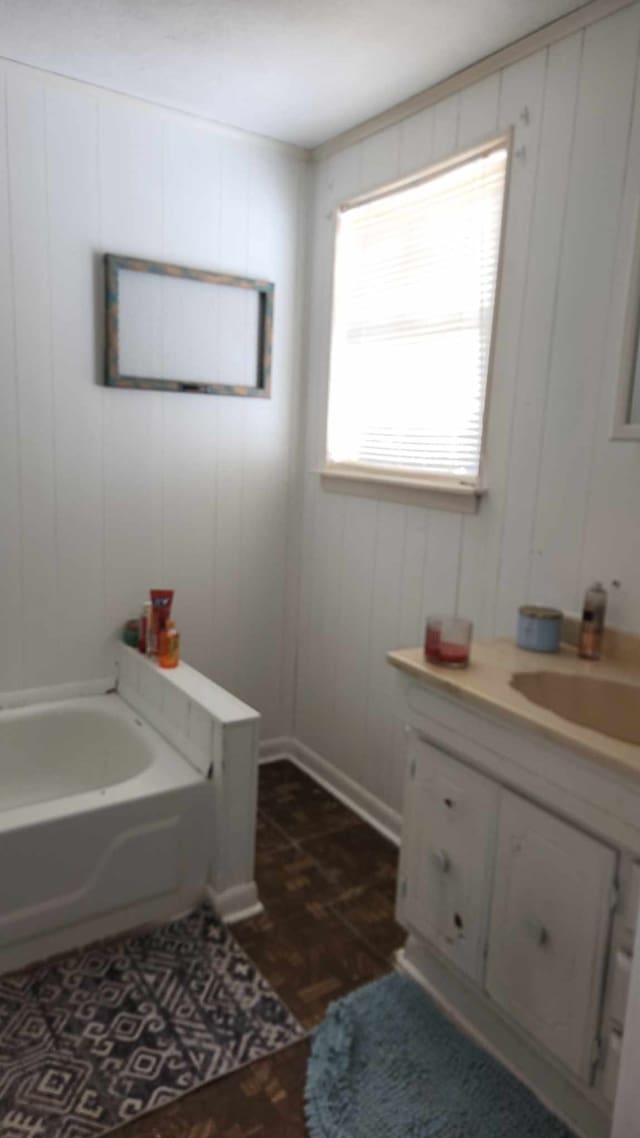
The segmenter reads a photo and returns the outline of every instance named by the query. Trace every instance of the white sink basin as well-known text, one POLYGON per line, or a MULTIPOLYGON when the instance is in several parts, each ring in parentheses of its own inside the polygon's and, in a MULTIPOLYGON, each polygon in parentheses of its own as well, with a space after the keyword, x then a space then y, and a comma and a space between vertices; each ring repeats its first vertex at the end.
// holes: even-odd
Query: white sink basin
POLYGON ((636 685, 589 677, 541 671, 517 673, 511 678, 511 686, 533 703, 549 710, 565 719, 626 742, 640 745, 640 685, 636 685))

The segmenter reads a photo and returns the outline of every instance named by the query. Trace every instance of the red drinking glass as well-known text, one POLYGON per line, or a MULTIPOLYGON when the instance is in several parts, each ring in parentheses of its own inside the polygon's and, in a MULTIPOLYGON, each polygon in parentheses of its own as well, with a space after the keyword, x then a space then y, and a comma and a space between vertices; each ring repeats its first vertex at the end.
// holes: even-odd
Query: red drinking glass
POLYGON ((466 667, 469 662, 473 623, 465 618, 457 617, 434 617, 427 620, 425 636, 425 657, 429 663, 442 665, 450 667, 466 667))

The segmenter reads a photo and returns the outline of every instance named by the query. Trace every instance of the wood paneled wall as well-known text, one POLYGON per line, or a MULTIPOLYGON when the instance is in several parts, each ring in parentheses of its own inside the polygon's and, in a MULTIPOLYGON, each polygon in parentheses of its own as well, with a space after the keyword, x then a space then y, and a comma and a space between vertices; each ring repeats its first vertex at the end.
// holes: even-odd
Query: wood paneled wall
POLYGON ((298 409, 302 230, 307 202, 307 167, 303 156, 190 118, 7 62, 0 64, 0 691, 108 674, 112 670, 115 629, 140 608, 150 586, 173 586, 186 659, 262 711, 265 735, 280 735, 289 727, 294 653, 293 628, 285 613, 292 572, 291 498, 294 490, 298 409), (104 389, 101 385, 103 305, 100 260, 104 251, 168 260, 276 281, 273 394, 270 401, 104 389))
POLYGON ((640 632, 640 446, 609 442, 634 214, 640 192, 640 89, 638 82, 640 7, 636 4, 319 163, 315 173, 309 342, 309 389, 305 444, 301 590, 295 735, 304 743, 395 810, 400 806, 405 737, 394 716, 391 671, 384 662, 386 649, 420 643, 426 612, 456 610, 473 618, 478 636, 514 635, 517 605, 527 601, 549 603, 576 612, 586 585, 595 577, 622 582, 611 598, 610 621, 640 632), (474 517, 330 493, 322 488, 316 472, 323 460, 327 386, 334 209, 339 202, 514 127, 516 132, 488 436, 488 494, 474 517))

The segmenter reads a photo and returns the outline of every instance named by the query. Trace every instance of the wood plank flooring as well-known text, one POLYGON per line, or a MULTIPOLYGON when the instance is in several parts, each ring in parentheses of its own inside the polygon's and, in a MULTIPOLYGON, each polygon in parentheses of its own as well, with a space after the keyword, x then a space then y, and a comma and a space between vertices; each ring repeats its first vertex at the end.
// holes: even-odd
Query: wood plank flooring
MULTIPOLYGON (((260 776, 256 864, 258 887, 266 912, 234 926, 233 933, 304 1026, 312 1028, 322 1020, 329 1002, 392 969, 392 954, 403 941, 403 933, 393 918, 398 850, 291 763, 282 760, 261 767, 260 776)), ((304 1083, 309 1044, 305 1041, 211 1084, 117 1131, 118 1138, 304 1138, 306 1133, 303 1110, 304 1083)))

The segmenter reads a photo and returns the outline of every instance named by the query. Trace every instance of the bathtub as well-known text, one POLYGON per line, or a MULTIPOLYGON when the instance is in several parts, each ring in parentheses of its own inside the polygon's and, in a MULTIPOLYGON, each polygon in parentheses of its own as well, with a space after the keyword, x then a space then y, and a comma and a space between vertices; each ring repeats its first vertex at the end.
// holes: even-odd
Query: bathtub
POLYGON ((199 700, 189 696, 189 668, 170 680, 143 671, 155 667, 142 660, 129 670, 144 678, 139 692, 130 674, 117 692, 46 700, 0 710, 0 973, 88 942, 184 912, 208 893, 226 917, 234 907, 255 912, 259 907, 253 879, 253 836, 255 825, 256 745, 234 751, 226 743, 224 716, 217 720, 215 694, 208 709, 201 706, 204 677, 198 677, 199 700), (236 838, 226 822, 235 815, 240 821, 236 838), (225 777, 233 757, 233 779, 225 777), (203 738, 203 724, 209 721, 209 735, 203 738), (231 800, 239 790, 244 801, 231 800), (155 687, 158 699, 148 702, 155 687))

